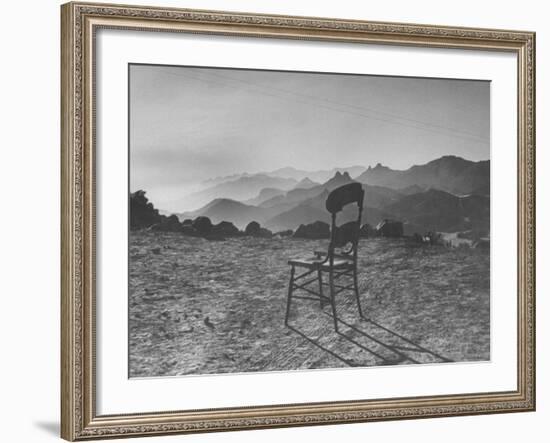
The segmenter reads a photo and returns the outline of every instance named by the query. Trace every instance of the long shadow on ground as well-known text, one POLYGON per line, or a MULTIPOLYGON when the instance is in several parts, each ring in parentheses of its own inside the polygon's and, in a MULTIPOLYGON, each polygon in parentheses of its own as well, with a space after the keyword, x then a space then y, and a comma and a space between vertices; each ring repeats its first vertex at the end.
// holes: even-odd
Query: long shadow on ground
MULTIPOLYGON (((320 335, 318 331, 308 331, 295 324, 286 326, 291 330, 331 357, 351 367, 433 363, 448 363, 454 361, 433 351, 382 325, 369 318, 363 318, 359 322, 352 323, 338 317, 339 331, 325 329, 320 335)), ((322 311, 327 316, 332 318, 332 314, 322 311)))

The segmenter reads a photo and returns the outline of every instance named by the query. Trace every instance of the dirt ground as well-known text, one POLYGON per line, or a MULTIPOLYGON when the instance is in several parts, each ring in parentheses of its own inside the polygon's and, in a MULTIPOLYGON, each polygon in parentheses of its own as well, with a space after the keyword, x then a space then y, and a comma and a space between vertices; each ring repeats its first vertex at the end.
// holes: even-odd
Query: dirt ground
POLYGON ((284 326, 289 270, 287 260, 292 257, 308 256, 310 251, 326 248, 327 242, 287 238, 266 239, 245 237, 216 241, 184 236, 176 233, 140 232, 130 233, 129 323, 129 377, 163 376, 385 365, 489 360, 490 356, 490 281, 489 252, 465 248, 454 249, 418 245, 404 239, 365 239, 360 242, 359 282, 362 306, 366 319, 360 319, 352 291, 337 295, 337 308, 341 333, 334 332, 329 304, 322 311, 317 301, 293 300, 289 327, 284 326))

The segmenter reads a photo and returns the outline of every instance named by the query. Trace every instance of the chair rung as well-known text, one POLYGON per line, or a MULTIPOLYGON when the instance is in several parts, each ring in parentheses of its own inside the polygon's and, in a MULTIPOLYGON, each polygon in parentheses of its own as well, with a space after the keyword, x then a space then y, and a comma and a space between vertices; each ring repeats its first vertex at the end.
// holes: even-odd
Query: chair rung
MULTIPOLYGON (((306 286, 312 283, 317 282, 318 282, 318 278, 316 277, 314 278, 309 280, 305 282, 300 282, 301 287, 302 286, 306 286)), ((294 279, 294 283, 296 280, 297 279, 294 279)))
POLYGON ((346 290, 352 290, 353 288, 353 286, 349 286, 347 287, 343 287, 340 289, 336 291, 335 292, 334 294, 335 296, 340 293, 346 290))
POLYGON ((305 277, 315 272, 318 272, 315 270, 309 270, 311 271, 307 271, 300 275, 294 277, 293 280, 295 281, 305 277))
POLYGON ((352 277, 353 276, 352 271, 353 273, 353 270, 350 270, 342 272, 338 273, 334 273, 333 276, 333 278, 336 279, 341 277, 346 276, 352 277))
POLYGON ((318 298, 303 296, 294 296, 293 294, 292 298, 295 299, 299 299, 316 301, 317 302, 321 300, 326 300, 324 301, 330 302, 330 300, 328 297, 324 296, 319 296, 318 298))
POLYGON ((334 274, 336 277, 346 275, 353 275, 353 269, 350 269, 334 274))
MULTIPOLYGON (((351 284, 347 286, 342 286, 334 284, 334 288, 344 290, 349 289, 353 289, 354 285, 352 284, 351 284)), ((323 282, 323 285, 326 286, 330 286, 330 283, 327 283, 323 282)))
POLYGON ((319 296, 319 293, 316 292, 307 288, 295 285, 293 285, 293 290, 298 289, 300 289, 312 294, 316 296, 319 296))

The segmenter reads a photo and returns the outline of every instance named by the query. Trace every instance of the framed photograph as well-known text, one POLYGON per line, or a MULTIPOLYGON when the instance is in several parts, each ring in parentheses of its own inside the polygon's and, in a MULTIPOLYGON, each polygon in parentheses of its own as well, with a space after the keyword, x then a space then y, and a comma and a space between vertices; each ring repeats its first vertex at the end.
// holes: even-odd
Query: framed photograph
POLYGON ((535 35, 531 32, 81 3, 62 5, 62 393, 62 438, 73 440, 527 411, 535 410, 535 35))

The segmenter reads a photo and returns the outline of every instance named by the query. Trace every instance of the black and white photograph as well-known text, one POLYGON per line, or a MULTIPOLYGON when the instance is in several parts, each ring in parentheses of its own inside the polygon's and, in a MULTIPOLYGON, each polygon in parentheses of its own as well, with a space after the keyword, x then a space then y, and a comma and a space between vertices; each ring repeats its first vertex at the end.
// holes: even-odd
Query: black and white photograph
POLYGON ((3 2, 2 99, 2 294, 1 443, 42 443, 110 441, 185 443, 394 443, 541 443, 548 439, 550 411, 550 324, 550 271, 550 207, 546 189, 550 189, 550 126, 550 86, 550 31, 546 3, 528 0, 505 7, 495 0, 446 3, 434 0, 377 2, 288 0, 131 0, 32 0, 3 2))
POLYGON ((277 71, 211 67, 129 64, 129 128, 128 374, 130 378, 264 372, 491 361, 490 211, 490 80, 400 77, 345 73, 277 71))

